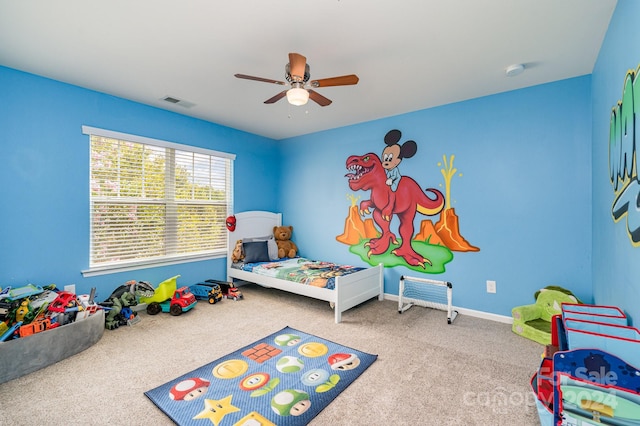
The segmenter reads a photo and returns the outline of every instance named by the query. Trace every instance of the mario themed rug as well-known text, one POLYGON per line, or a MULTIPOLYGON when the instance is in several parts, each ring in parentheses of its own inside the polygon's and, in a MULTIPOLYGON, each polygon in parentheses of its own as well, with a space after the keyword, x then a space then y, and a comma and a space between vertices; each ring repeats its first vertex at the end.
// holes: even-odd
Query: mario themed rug
POLYGON ((152 402, 178 425, 210 426, 245 426, 306 425, 333 400, 354 381, 377 359, 377 355, 368 354, 291 328, 286 327, 276 333, 144 393, 152 402))

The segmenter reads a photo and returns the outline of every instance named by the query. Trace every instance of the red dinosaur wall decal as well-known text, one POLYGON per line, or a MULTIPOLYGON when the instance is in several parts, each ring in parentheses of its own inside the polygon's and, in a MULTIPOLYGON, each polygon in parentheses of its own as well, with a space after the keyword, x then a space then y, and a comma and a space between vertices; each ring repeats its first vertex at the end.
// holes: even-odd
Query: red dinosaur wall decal
POLYGON ((431 265, 431 261, 418 253, 412 248, 411 243, 414 231, 414 219, 417 212, 430 216, 439 214, 445 206, 445 198, 439 190, 430 187, 423 191, 416 181, 407 176, 401 176, 395 193, 386 182, 388 178, 381 161, 377 154, 369 153, 361 156, 351 155, 346 162, 346 166, 349 172, 346 176, 351 190, 371 190, 370 199, 360 201, 360 215, 369 214, 373 208, 373 218, 376 224, 380 227, 382 234, 379 238, 373 238, 366 244, 369 248, 368 256, 386 253, 391 243, 398 245, 397 237, 390 229, 390 222, 393 215, 397 215, 400 221, 399 232, 401 240, 400 246, 391 252, 395 255, 401 257, 410 265, 425 267, 425 263, 431 265), (425 192, 433 193, 436 198, 430 198, 425 192))

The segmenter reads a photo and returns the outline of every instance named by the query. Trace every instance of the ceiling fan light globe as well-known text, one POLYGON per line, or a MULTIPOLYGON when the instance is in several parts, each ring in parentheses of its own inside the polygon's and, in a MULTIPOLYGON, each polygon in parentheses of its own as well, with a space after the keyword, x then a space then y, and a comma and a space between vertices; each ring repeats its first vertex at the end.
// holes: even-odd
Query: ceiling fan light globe
POLYGON ((306 89, 300 88, 291 88, 286 92, 287 99, 290 104, 297 106, 305 105, 308 101, 309 97, 309 93, 306 89))

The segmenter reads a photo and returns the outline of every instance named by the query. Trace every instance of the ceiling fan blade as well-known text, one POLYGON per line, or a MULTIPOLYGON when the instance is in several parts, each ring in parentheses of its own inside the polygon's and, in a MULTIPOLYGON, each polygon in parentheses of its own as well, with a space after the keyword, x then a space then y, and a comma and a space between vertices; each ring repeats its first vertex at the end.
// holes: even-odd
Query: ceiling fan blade
POLYGON ((316 80, 311 81, 309 84, 313 87, 324 87, 335 86, 350 85, 354 85, 358 83, 359 79, 355 74, 350 74, 352 75, 347 75, 316 80))
POLYGON ((309 93, 309 97, 318 104, 323 107, 329 105, 333 102, 331 100, 319 94, 319 93, 309 89, 308 91, 309 93))
POLYGON ((294 79, 299 78, 299 82, 303 80, 305 75, 306 57, 297 53, 289 53, 290 74, 294 79))
POLYGON ((235 77, 242 79, 245 79, 257 81, 271 83, 281 85, 286 85, 287 83, 280 81, 269 79, 258 77, 241 74, 235 74, 235 77))
POLYGON ((285 97, 287 90, 285 90, 277 94, 271 98, 263 102, 266 104, 272 104, 285 97))

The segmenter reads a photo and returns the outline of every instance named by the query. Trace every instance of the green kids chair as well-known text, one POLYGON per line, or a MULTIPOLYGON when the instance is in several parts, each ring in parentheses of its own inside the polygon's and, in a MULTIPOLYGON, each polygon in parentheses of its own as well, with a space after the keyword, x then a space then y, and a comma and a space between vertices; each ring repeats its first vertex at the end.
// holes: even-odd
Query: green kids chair
POLYGON ((561 307, 562 303, 582 303, 570 291, 558 286, 548 286, 536 292, 534 296, 536 300, 534 304, 519 306, 512 309, 513 324, 512 327, 513 332, 524 337, 545 345, 551 344, 551 318, 557 314, 561 314, 561 307))

